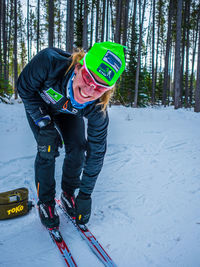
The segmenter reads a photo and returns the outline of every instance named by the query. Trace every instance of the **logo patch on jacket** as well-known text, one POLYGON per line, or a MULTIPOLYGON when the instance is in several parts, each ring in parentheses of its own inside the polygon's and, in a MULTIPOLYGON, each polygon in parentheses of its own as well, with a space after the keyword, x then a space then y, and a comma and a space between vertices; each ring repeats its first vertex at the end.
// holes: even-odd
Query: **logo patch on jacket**
POLYGON ((52 88, 47 89, 49 90, 44 91, 44 93, 49 100, 50 101, 54 104, 55 104, 63 98, 63 95, 62 95, 56 91, 52 88))
POLYGON ((74 114, 78 113, 78 110, 74 108, 71 104, 71 101, 70 103, 69 98, 64 104, 62 108, 62 112, 64 112, 74 114))

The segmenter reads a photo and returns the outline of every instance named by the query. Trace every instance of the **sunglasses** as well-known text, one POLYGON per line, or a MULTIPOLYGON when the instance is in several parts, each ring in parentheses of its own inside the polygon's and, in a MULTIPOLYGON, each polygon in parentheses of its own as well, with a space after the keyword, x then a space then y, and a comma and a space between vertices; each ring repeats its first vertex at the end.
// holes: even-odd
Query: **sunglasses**
POLYGON ((83 62, 84 63, 83 66, 82 73, 82 77, 84 81, 88 86, 92 87, 96 90, 102 91, 106 91, 112 89, 114 86, 115 85, 111 86, 107 86, 96 81, 92 74, 91 73, 88 69, 85 63, 85 56, 83 62))

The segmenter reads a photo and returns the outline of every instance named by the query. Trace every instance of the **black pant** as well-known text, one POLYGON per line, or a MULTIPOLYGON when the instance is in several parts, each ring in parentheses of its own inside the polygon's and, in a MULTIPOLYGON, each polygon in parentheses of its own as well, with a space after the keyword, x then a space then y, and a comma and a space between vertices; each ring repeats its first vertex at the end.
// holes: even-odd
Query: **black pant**
MULTIPOLYGON (((80 176, 83 167, 85 156, 86 141, 85 138, 85 127, 83 118, 80 118, 74 115, 60 114, 53 117, 53 119, 63 138, 65 147, 65 155, 62 172, 62 181, 61 186, 62 190, 72 194, 76 188, 79 188, 80 184, 80 176)), ((39 200, 44 202, 53 201, 55 196, 55 156, 51 159, 46 159, 42 158, 39 151, 36 156, 35 163, 35 181, 38 193, 39 200)), ((28 121, 33 132, 34 136, 37 142, 39 132, 39 128, 34 122, 28 113, 27 115, 28 121)))

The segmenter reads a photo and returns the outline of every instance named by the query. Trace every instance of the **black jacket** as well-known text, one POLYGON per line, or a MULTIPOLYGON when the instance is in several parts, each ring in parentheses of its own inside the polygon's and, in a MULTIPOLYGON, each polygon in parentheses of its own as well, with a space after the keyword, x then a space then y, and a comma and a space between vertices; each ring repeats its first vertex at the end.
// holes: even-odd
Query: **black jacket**
POLYGON ((55 114, 64 113, 69 114, 69 112, 77 116, 88 118, 87 137, 87 150, 86 161, 83 172, 81 187, 81 191, 88 193, 92 193, 98 175, 101 170, 106 149, 106 145, 108 121, 108 116, 107 112, 101 112, 101 105, 98 105, 99 100, 96 101, 83 109, 74 109, 66 95, 66 87, 74 68, 72 68, 65 76, 65 74, 71 63, 71 58, 69 54, 59 49, 53 48, 48 48, 39 52, 25 67, 19 77, 17 84, 17 89, 27 111, 35 122, 45 115, 49 115, 53 116, 55 114), (52 91, 57 94, 52 95, 52 91))

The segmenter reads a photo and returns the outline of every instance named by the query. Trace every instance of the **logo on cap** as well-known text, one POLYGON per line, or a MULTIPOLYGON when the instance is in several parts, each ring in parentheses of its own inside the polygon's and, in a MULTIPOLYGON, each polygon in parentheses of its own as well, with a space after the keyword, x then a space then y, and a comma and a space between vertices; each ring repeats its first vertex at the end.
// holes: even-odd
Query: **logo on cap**
POLYGON ((122 65, 122 62, 119 57, 118 58, 115 54, 108 50, 103 59, 103 61, 110 65, 117 73, 119 71, 122 65))
POLYGON ((111 81, 114 75, 114 71, 106 65, 104 63, 100 63, 102 64, 98 67, 97 71, 101 74, 109 81, 111 81))

